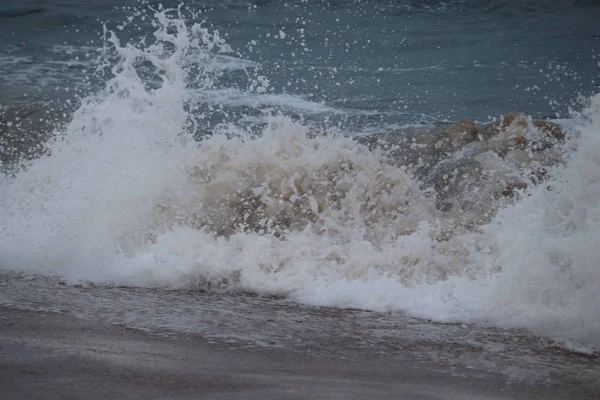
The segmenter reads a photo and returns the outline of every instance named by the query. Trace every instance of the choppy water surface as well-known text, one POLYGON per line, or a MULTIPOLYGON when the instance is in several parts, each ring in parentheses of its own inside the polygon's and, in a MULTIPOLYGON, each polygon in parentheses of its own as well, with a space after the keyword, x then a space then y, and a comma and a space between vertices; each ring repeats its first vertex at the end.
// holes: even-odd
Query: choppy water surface
MULTIPOLYGON (((501 1, 326 1, 252 2, 232 0, 224 2, 189 1, 185 5, 202 12, 194 18, 210 29, 217 29, 231 47, 231 55, 215 59, 217 67, 228 71, 212 93, 203 99, 220 105, 275 106, 306 115, 334 109, 345 113, 353 128, 412 122, 429 122, 447 119, 452 121, 467 117, 481 119, 512 111, 526 111, 536 117, 560 115, 565 116, 580 94, 590 96, 597 82, 598 35, 595 24, 600 11, 594 1, 559 1, 550 3, 529 0, 516 3, 501 1), (248 91, 248 77, 257 67, 268 80, 270 96, 253 96, 248 91)), ((118 31, 120 39, 136 41, 152 32, 150 18, 125 26, 133 12, 122 8, 136 5, 136 1, 73 2, 23 2, 0 5, 0 44, 4 50, 0 58, 0 84, 10 99, 21 99, 25 94, 54 96, 91 80, 95 86, 103 83, 92 76, 102 46, 102 23, 118 31)), ((161 2, 166 6, 176 6, 179 2, 161 2)))
MULTIPOLYGON (((589 358, 570 358, 565 349, 591 354, 600 349, 600 273, 597 244, 600 233, 600 135, 600 97, 595 96, 598 65, 595 26, 600 10, 593 2, 475 2, 348 1, 344 2, 241 2, 169 4, 64 2, 45 4, 26 1, 0 7, 2 118, 0 122, 0 254, 3 267, 1 305, 69 310, 80 316, 100 315, 106 320, 145 329, 200 333, 208 337, 231 338, 241 317, 249 318, 242 341, 297 348, 318 339, 322 324, 345 332, 356 323, 358 335, 348 339, 352 346, 441 346, 452 343, 447 360, 460 349, 488 354, 477 368, 511 364, 511 353, 530 351, 535 362, 546 367, 559 359, 572 374, 583 363, 589 374, 595 373, 589 358), (259 325, 275 309, 277 329, 267 335, 259 325), (308 327, 304 334, 284 327, 304 318, 308 327), (337 311, 307 306, 360 309, 364 311, 337 311), (323 324, 311 314, 327 315, 323 324)), ((548 380, 562 368, 557 365, 529 376, 548 380)), ((522 363, 508 375, 519 376, 522 363)))

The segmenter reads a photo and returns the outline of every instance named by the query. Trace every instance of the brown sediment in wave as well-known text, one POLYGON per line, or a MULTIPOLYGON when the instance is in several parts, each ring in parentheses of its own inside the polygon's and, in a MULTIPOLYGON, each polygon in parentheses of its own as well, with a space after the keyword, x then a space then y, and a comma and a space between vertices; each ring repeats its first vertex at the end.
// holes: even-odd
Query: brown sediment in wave
POLYGON ((499 208, 516 198, 526 189, 547 179, 552 168, 563 161, 563 151, 560 145, 568 136, 560 126, 550 121, 536 120, 524 114, 511 113, 487 124, 482 124, 466 119, 450 125, 418 128, 409 128, 361 137, 356 140, 372 149, 383 149, 392 163, 406 166, 415 174, 425 187, 434 188, 437 197, 436 204, 438 209, 461 214, 464 219, 468 220, 467 225, 478 225, 488 222, 499 208))
POLYGON ((302 230, 308 226, 317 234, 336 235, 350 224, 375 243, 389 234, 406 235, 414 232, 422 221, 445 220, 441 230, 453 231, 459 227, 475 229, 489 222, 501 208, 518 199, 526 189, 547 179, 552 168, 563 161, 564 130, 552 122, 537 120, 521 114, 512 113, 489 124, 480 124, 467 119, 448 125, 406 129, 358 137, 355 142, 347 138, 332 138, 321 135, 293 135, 283 129, 276 138, 230 138, 225 141, 207 139, 198 150, 198 163, 191 168, 190 177, 195 192, 178 198, 169 195, 156 207, 156 223, 164 228, 179 223, 227 237, 239 232, 248 231, 282 237, 290 232, 302 230), (388 157, 374 156, 373 151, 382 152, 388 157))
MULTIPOLYGON (((275 152, 256 157, 241 148, 255 145, 255 152, 260 152, 260 144, 248 144, 255 140, 245 138, 230 148, 207 150, 214 152, 190 170, 190 178, 196 186, 202 186, 199 205, 189 204, 191 200, 166 201, 158 204, 155 211, 163 226, 185 218, 186 224, 195 228, 208 229, 219 236, 229 236, 236 232, 247 230, 284 236, 288 231, 302 230, 309 224, 317 234, 335 233, 336 227, 332 220, 352 221, 371 238, 380 237, 391 225, 399 236, 413 232, 421 222, 433 215, 430 210, 434 208, 451 214, 462 227, 475 228, 490 221, 499 209, 518 198, 524 190, 547 179, 553 167, 562 162, 563 154, 560 144, 565 141, 566 133, 558 125, 550 121, 536 120, 523 114, 510 113, 489 124, 483 124, 467 119, 448 125, 404 129, 358 137, 355 142, 346 138, 347 144, 331 146, 333 139, 320 136, 290 139, 275 152), (387 159, 372 156, 368 149, 386 152, 387 159), (238 161, 232 161, 230 151, 239 151, 238 161), (307 165, 306 160, 315 154, 321 154, 307 165), (416 185, 413 176, 420 182, 416 185)), ((57 122, 33 107, 12 107, 0 112, 0 166, 5 173, 48 151, 46 144, 57 122)), ((200 148, 201 153, 207 148, 206 141, 200 148)))

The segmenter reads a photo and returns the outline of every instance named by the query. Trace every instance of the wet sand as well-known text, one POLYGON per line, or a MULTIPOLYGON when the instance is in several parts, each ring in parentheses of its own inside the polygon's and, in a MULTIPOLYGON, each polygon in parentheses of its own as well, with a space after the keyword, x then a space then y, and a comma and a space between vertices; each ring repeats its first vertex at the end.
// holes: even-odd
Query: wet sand
POLYGON ((64 314, 0 307, 0 391, 3 399, 201 399, 388 399, 597 399, 598 387, 570 382, 558 382, 542 384, 509 383, 503 376, 472 368, 452 368, 452 374, 446 373, 438 363, 414 359, 411 352, 396 351, 383 354, 375 349, 371 351, 361 350, 358 358, 348 359, 348 348, 328 349, 327 355, 321 356, 317 353, 304 354, 284 348, 262 347, 245 347, 207 339, 197 335, 180 335, 168 337, 121 326, 80 319, 64 314))

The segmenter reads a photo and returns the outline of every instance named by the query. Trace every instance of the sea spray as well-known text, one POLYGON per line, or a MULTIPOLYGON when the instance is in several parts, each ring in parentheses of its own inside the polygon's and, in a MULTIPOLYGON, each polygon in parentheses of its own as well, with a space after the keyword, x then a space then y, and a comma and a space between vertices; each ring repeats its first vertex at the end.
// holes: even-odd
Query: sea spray
POLYGON ((107 32, 108 49, 114 57, 105 89, 84 99, 66 129, 57 132, 47 154, 35 160, 14 177, 0 178, 0 250, 3 267, 28 272, 57 273, 68 279, 145 286, 240 290, 259 294, 282 295, 307 304, 398 311, 442 321, 472 321, 510 327, 523 327, 594 350, 600 346, 599 328, 597 247, 598 231, 598 97, 573 123, 581 136, 565 167, 558 163, 547 181, 508 201, 489 225, 465 227, 454 215, 435 208, 436 193, 421 185, 407 166, 395 165, 384 153, 325 130, 317 131, 282 115, 266 117, 267 123, 250 131, 230 120, 197 143, 199 114, 210 112, 191 92, 212 88, 220 74, 190 60, 193 53, 203 61, 227 47, 219 36, 194 23, 188 25, 178 10, 162 10, 155 12, 155 41, 149 44, 122 44, 115 33, 107 32))
POLYGON ((592 344, 597 347, 600 343, 600 305, 594 300, 600 298, 600 268, 597 244, 600 237, 600 157, 600 94, 590 100, 589 105, 582 113, 575 115, 572 122, 578 135, 573 144, 576 148, 569 154, 567 164, 557 172, 555 178, 532 189, 526 197, 516 204, 501 211, 494 223, 485 228, 495 238, 498 246, 498 253, 494 255, 502 270, 490 283, 488 296, 484 304, 492 311, 495 323, 526 326, 544 334, 592 344))

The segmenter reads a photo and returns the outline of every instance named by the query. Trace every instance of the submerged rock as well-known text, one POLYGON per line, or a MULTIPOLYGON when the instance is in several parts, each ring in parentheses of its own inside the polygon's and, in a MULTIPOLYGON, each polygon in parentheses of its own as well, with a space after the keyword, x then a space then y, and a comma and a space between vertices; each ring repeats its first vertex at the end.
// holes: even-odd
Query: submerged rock
POLYGON ((548 121, 538 120, 533 120, 530 116, 515 113, 511 113, 488 125, 486 125, 482 131, 484 136, 492 145, 494 151, 503 156, 508 152, 515 149, 525 149, 534 152, 538 152, 544 150, 565 139, 565 134, 558 125, 548 121))
POLYGON ((565 134, 559 126, 553 122, 542 120, 533 120, 530 116, 512 112, 489 125, 488 126, 492 128, 497 132, 509 130, 524 130, 531 126, 536 128, 548 137, 558 140, 565 140, 565 134))
POLYGON ((467 144, 477 140, 479 132, 480 126, 473 121, 468 119, 464 119, 455 124, 448 126, 443 132, 447 137, 451 144, 453 149, 457 150, 467 144))
POLYGON ((392 164, 406 166, 419 180, 424 188, 434 188, 436 195, 436 205, 439 210, 452 213, 467 226, 475 226, 489 221, 498 209, 517 198, 530 184, 537 184, 546 179, 551 168, 562 161, 563 151, 559 144, 565 140, 566 135, 560 126, 550 121, 535 120, 525 114, 511 113, 488 124, 480 124, 467 119, 445 126, 410 128, 360 137, 356 140, 372 149, 379 149, 386 152, 392 164))

